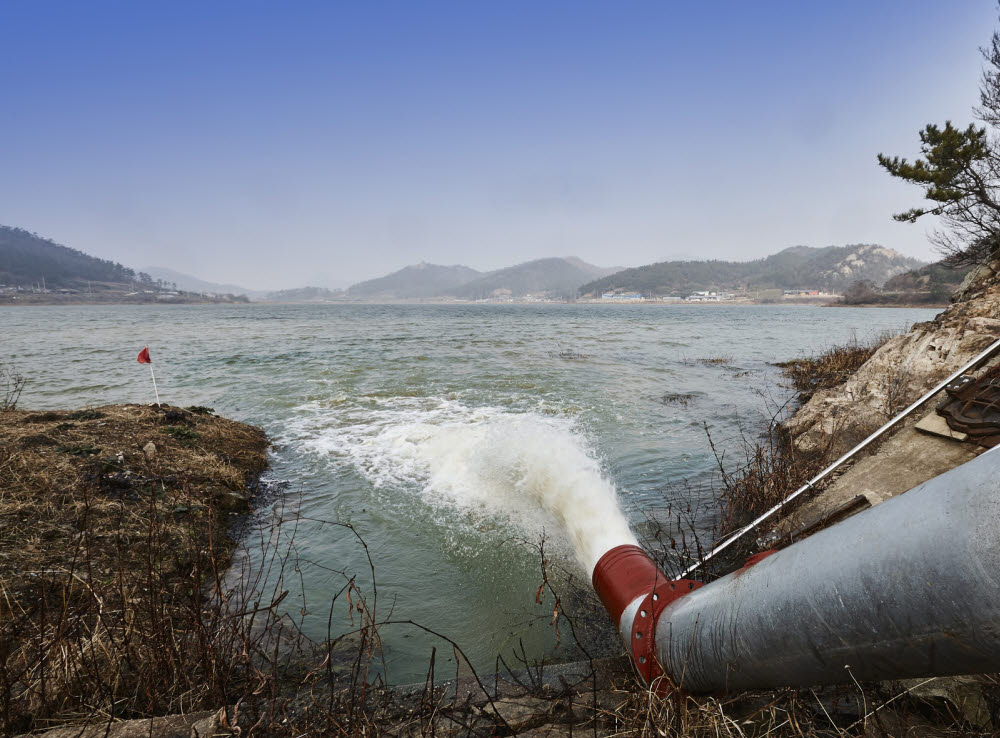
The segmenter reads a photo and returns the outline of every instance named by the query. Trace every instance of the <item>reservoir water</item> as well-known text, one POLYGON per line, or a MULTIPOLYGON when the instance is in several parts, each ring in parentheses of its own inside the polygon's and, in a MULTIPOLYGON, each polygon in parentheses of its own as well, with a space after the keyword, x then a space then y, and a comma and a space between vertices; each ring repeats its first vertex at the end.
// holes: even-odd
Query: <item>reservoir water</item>
MULTIPOLYGON (((711 500, 683 498, 715 467, 705 428, 722 451, 737 451, 741 427, 753 435, 790 395, 773 363, 817 352, 832 344, 929 319, 938 311, 925 309, 834 309, 798 306, 408 305, 211 306, 27 307, 0 310, 0 361, 10 362, 28 378, 20 407, 36 409, 153 401, 148 369, 134 361, 138 350, 149 344, 162 400, 174 405, 208 405, 221 415, 263 426, 273 442, 268 477, 283 483, 276 507, 297 524, 281 528, 294 549, 295 569, 286 573, 289 595, 281 606, 316 640, 351 629, 345 603, 330 610, 330 597, 354 574, 363 591, 371 586, 366 553, 350 530, 329 523, 349 522, 366 543, 375 566, 380 609, 398 620, 413 619, 459 643, 477 667, 491 669, 497 655, 524 646, 528 658, 576 656, 553 634, 553 598, 536 601, 541 575, 536 544, 544 537, 549 564, 583 582, 606 543, 628 535, 672 502, 693 503, 711 519, 711 500)), ((439 647, 439 665, 451 648, 417 628, 399 625, 381 632, 391 682, 422 680, 432 644, 439 647)), ((248 532, 246 560, 255 566, 271 511, 264 509, 261 530, 248 532)))

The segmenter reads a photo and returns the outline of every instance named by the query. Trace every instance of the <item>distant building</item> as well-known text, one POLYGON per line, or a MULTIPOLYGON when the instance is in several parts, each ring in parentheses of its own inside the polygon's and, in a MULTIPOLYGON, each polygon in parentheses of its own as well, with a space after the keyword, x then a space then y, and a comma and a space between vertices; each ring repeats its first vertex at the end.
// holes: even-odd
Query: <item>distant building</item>
POLYGON ((645 299, 641 293, 633 292, 629 293, 602 293, 602 300, 621 301, 641 301, 645 299))
POLYGON ((784 299, 807 298, 826 298, 833 297, 836 295, 815 289, 786 289, 782 291, 784 299))
POLYGON ((733 299, 734 295, 730 293, 713 291, 697 291, 690 294, 685 300, 692 302, 715 302, 728 301, 733 299))

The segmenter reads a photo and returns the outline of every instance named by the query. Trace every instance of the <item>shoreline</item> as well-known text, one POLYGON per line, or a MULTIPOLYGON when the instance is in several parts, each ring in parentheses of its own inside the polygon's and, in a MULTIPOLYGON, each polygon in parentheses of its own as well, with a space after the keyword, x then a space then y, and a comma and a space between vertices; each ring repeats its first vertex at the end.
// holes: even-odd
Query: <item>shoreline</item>
POLYGON ((237 305, 254 304, 249 301, 205 298, 191 299, 147 300, 130 301, 122 299, 70 300, 4 300, 0 295, 0 307, 12 307, 95 306, 116 305, 127 306, 142 306, 159 305, 163 306, 180 305, 237 305))
POLYGON ((618 308, 625 307, 687 307, 708 308, 731 307, 799 307, 856 308, 946 309, 950 305, 943 303, 924 304, 918 303, 892 304, 870 303, 851 305, 835 302, 784 301, 780 302, 728 301, 724 302, 668 301, 647 300, 634 302, 560 301, 469 302, 445 301, 323 302, 284 302, 201 300, 185 301, 149 301, 145 302, 99 301, 0 302, 0 308, 37 307, 83 307, 96 306, 145 307, 155 306, 168 307, 190 305, 211 305, 260 307, 293 306, 444 306, 465 307, 522 306, 545 307, 577 306, 618 308))

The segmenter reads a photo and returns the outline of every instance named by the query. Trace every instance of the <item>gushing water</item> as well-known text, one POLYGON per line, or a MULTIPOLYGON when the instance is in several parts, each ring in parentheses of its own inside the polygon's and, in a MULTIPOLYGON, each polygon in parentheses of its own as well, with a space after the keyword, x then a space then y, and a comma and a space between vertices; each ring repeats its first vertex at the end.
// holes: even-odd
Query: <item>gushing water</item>
POLYGON ((321 430, 314 426, 305 445, 319 452, 350 455, 354 463, 377 487, 398 486, 413 488, 431 505, 448 505, 477 515, 508 520, 524 535, 560 535, 570 544, 580 564, 590 575, 600 556, 613 546, 636 541, 619 506, 615 488, 604 475, 586 439, 573 428, 571 421, 530 412, 513 413, 493 408, 469 408, 453 402, 437 401, 436 407, 423 406, 415 399, 409 407, 395 403, 392 408, 358 410, 358 422, 321 430))

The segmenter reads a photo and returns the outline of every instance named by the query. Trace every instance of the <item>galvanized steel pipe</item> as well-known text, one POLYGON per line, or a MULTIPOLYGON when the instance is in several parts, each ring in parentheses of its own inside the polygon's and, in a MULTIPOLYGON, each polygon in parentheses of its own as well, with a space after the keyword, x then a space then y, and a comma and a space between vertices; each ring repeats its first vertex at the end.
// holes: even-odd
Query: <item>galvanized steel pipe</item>
MULTIPOLYGON (((618 593, 615 602, 630 598, 615 618, 634 658, 655 659, 676 686, 695 693, 733 690, 975 673, 1000 670, 1000 452, 989 452, 963 465, 704 587, 675 583, 676 595, 660 613, 641 612, 653 588, 670 592, 665 576, 644 571, 618 593), (655 645, 636 635, 645 617, 653 617, 650 634, 655 633, 655 645), (641 594, 634 583, 643 578, 653 581, 641 594)), ((603 557, 594 572, 594 583, 607 606, 614 571, 624 571, 620 546, 603 557)), ((656 679, 655 669, 643 678, 656 679)))

